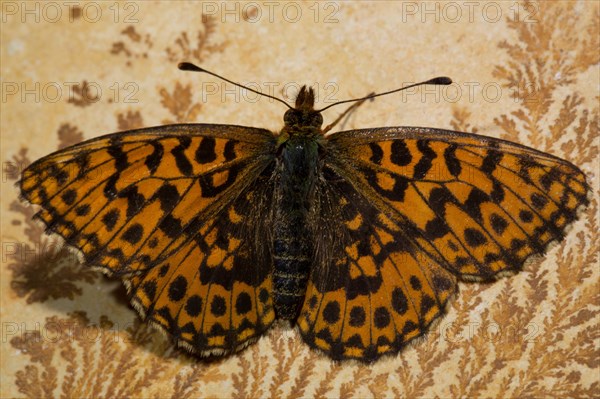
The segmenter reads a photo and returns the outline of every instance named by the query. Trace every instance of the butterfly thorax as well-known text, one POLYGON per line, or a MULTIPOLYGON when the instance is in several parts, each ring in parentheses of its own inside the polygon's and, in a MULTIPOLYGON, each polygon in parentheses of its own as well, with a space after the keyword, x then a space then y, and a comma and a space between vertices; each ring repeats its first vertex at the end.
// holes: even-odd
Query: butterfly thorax
POLYGON ((284 319, 294 319, 297 315, 304 296, 312 262, 313 244, 307 221, 310 213, 311 201, 319 171, 319 146, 318 139, 321 135, 322 116, 313 109, 314 97, 313 91, 302 88, 296 101, 296 108, 287 111, 284 118, 285 125, 280 135, 280 144, 277 168, 278 181, 275 200, 274 249, 274 306, 278 317, 284 319))

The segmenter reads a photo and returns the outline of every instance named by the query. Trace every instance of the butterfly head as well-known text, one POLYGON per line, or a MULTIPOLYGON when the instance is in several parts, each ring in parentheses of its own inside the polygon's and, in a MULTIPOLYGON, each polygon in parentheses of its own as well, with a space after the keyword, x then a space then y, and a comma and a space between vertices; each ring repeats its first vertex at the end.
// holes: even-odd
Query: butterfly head
POLYGON ((284 122, 287 127, 307 127, 320 129, 323 122, 323 118, 320 112, 316 111, 314 108, 315 97, 313 89, 303 86, 297 96, 294 108, 288 110, 284 115, 284 122))

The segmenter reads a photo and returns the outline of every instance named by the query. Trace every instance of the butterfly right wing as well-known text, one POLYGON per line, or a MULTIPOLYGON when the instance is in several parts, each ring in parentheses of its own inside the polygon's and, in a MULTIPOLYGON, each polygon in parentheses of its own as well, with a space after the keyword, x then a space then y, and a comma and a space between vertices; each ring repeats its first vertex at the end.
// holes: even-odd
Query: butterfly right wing
POLYGON ((448 299, 456 289, 456 279, 492 280, 503 274, 519 270, 530 255, 543 252, 550 241, 562 238, 565 226, 576 218, 577 209, 587 203, 586 195, 589 188, 581 171, 568 162, 526 147, 492 138, 436 129, 392 127, 341 132, 328 136, 328 146, 312 224, 319 240, 305 300, 298 322, 301 333, 307 343, 336 359, 351 358, 370 362, 385 354, 397 352, 410 340, 424 333, 432 321, 440 317, 448 299))
POLYGON ((411 227, 414 233, 410 236, 444 267, 466 280, 492 280, 502 275, 519 271, 530 256, 544 252, 551 241, 563 239, 565 227, 576 219, 577 210, 588 203, 587 196, 589 189, 584 173, 567 161, 525 146, 490 137, 438 129, 409 127, 391 127, 340 132, 331 136, 327 144, 336 151, 336 157, 331 157, 329 163, 341 175, 348 179, 355 188, 393 218, 411 227))
POLYGON ((271 303, 268 248, 263 251, 256 239, 256 231, 264 231, 260 223, 269 216, 260 214, 269 185, 258 184, 259 178, 274 158, 274 136, 267 130, 225 125, 172 125, 114 134, 87 141, 40 159, 25 170, 20 184, 23 198, 43 208, 36 216, 46 223, 48 230, 62 236, 68 244, 81 250, 88 264, 101 267, 106 273, 123 278, 129 286, 134 305, 145 316, 164 328, 190 349, 202 354, 232 351, 264 330, 274 319, 271 303), (239 216, 255 215, 257 222, 240 223, 239 216), (193 315, 202 325, 189 325, 188 320, 193 315))

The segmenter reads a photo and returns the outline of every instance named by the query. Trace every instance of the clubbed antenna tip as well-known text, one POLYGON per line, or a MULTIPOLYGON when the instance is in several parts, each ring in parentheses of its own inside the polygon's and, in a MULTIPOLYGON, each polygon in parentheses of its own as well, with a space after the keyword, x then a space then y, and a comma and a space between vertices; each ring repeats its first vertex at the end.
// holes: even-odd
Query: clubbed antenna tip
POLYGON ((451 79, 451 78, 443 76, 444 77, 437 77, 425 82, 425 84, 438 85, 449 85, 453 83, 451 79))

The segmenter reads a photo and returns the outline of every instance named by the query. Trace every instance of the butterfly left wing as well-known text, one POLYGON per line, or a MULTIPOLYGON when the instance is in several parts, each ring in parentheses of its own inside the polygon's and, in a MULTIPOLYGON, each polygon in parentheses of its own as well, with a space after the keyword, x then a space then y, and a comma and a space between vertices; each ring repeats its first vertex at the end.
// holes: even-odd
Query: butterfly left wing
POLYGON ((107 274, 125 275, 148 268, 169 242, 185 239, 184 235, 196 233, 184 229, 190 224, 202 225, 203 220, 217 213, 256 178, 273 157, 273 135, 267 130, 224 125, 189 124, 142 129, 99 137, 56 152, 38 160, 24 170, 20 182, 21 194, 27 200, 42 207, 36 216, 46 224, 48 230, 62 236, 68 244, 81 250, 87 263, 102 267, 107 274))
POLYGON ((145 272, 130 276, 125 281, 134 306, 148 321, 172 334, 177 343, 194 353, 204 356, 213 354, 219 355, 236 351, 257 339, 275 320, 272 291, 272 261, 271 238, 269 226, 272 221, 273 182, 271 178, 272 171, 268 168, 234 201, 213 218, 206 220, 192 239, 174 244, 172 248, 164 248, 167 255, 159 258, 153 268, 145 272))
POLYGON ((145 317, 172 334, 179 343, 200 354, 231 352, 261 334, 274 320, 271 295, 271 258, 269 246, 260 241, 267 222, 272 187, 262 174, 272 163, 274 156, 274 136, 268 130, 226 125, 196 125, 174 125, 124 132, 93 139, 44 157, 25 169, 20 185, 24 199, 43 207, 37 216, 46 223, 48 230, 62 236, 68 244, 82 251, 87 264, 101 267, 106 273, 122 278, 128 286, 134 306, 145 317))

